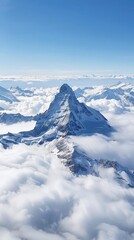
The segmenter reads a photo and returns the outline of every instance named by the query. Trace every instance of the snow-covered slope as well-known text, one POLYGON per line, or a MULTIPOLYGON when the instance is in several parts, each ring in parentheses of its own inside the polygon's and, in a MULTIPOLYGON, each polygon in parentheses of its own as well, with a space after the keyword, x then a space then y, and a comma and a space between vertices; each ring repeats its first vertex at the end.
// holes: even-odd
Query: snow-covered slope
POLYGON ((105 99, 103 98, 108 99, 110 99, 108 100, 113 99, 114 99, 118 101, 119 99, 120 101, 119 92, 118 94, 115 90, 107 88, 104 88, 103 91, 97 94, 90 97, 89 96, 89 100, 95 99, 93 100, 101 99, 105 99))
POLYGON ((0 100, 2 100, 10 103, 15 102, 19 101, 18 100, 10 91, 0 86, 0 100))

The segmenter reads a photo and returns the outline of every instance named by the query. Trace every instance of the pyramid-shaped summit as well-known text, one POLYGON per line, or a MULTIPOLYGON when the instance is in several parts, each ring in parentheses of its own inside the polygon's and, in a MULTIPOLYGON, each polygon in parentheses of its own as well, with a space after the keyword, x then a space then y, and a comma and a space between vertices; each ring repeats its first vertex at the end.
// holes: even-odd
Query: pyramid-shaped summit
POLYGON ((48 110, 44 113, 40 114, 35 127, 33 131, 32 130, 32 135, 35 136, 44 135, 45 139, 53 139, 59 136, 72 135, 90 135, 95 133, 108 134, 112 131, 112 129, 109 125, 107 121, 101 113, 87 106, 83 103, 80 103, 77 99, 72 89, 69 85, 65 84, 64 83, 61 87, 59 92, 55 97, 53 101, 50 105, 48 110))

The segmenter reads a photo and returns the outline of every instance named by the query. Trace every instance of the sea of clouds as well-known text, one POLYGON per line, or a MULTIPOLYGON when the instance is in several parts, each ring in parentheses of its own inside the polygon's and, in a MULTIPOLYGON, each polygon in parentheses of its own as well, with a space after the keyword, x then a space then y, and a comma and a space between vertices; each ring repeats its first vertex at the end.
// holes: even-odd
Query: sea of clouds
MULTIPOLYGON (((53 88, 32 88, 33 93, 30 97, 26 96, 20 96, 16 95, 17 99, 18 97, 19 102, 8 103, 4 101, 0 100, 0 107, 4 108, 6 112, 17 113, 19 112, 24 115, 35 115, 39 113, 41 113, 48 109, 48 108, 56 93, 58 92, 59 88, 55 87, 51 87, 53 88)), ((78 97, 79 102, 83 102, 89 106, 98 110, 102 112, 103 113, 108 112, 112 113, 119 114, 124 112, 124 107, 122 103, 114 99, 102 99, 96 100, 92 99, 91 102, 88 98, 92 92, 92 94, 94 94, 99 91, 103 90, 103 86, 98 86, 100 87, 95 87, 92 91, 90 88, 85 90, 85 97, 78 97)), ((72 89, 77 90, 77 86, 72 89)))
POLYGON ((120 114, 105 114, 109 120, 110 125, 114 127, 115 130, 110 137, 105 136, 100 134, 96 134, 92 136, 88 137, 72 137, 73 141, 92 158, 95 159, 105 159, 118 162, 122 165, 134 170, 134 112, 126 112, 128 113, 120 114))
POLYGON ((32 130, 35 126, 35 121, 31 121, 27 122, 20 122, 15 124, 7 125, 3 123, 0 123, 0 134, 7 134, 9 132, 13 133, 17 133, 23 131, 27 131, 32 130))
MULTIPOLYGON (((5 150, 0 146, 0 233, 0 239, 5 240, 121 240, 134 240, 134 189, 122 187, 113 180, 112 173, 108 170, 103 176, 103 178, 98 178, 94 176, 82 176, 78 177, 74 176, 70 173, 69 169, 65 167, 53 152, 51 152, 52 147, 46 145, 42 146, 33 145, 28 147, 24 144, 19 144, 5 150)), ((108 108, 113 110, 108 111, 105 104, 102 113, 106 116, 110 123, 116 130, 110 138, 99 135, 95 135, 87 138, 78 137, 72 138, 91 158, 114 160, 127 167, 134 170, 134 130, 134 113, 132 108, 130 112, 117 112, 114 108, 115 105, 111 103, 110 108, 108 108)), ((36 90, 36 94, 31 97, 19 97, 20 102, 11 104, 5 104, 8 112, 19 112, 26 115, 33 115, 46 110, 54 96, 58 88, 45 90, 41 89, 36 90)), ((16 125, 16 131, 33 129, 34 124, 28 123, 20 123, 16 125)), ((13 131, 11 127, 4 125, 4 131, 13 131)), ((3 125, 0 125, 1 132, 3 125)), ((15 130, 15 124, 13 129, 15 130)))
POLYGON ((0 182, 0 233, 1 239, 8 240, 42 240, 46 239, 63 240, 103 240, 112 239, 117 240, 121 239, 126 240, 130 240, 134 239, 134 190, 130 188, 126 189, 117 184, 112 178, 99 178, 92 176, 85 176, 77 177, 73 176, 65 166, 61 163, 59 159, 44 146, 28 146, 21 144, 6 150, 1 147, 0 172, 1 181, 0 182))

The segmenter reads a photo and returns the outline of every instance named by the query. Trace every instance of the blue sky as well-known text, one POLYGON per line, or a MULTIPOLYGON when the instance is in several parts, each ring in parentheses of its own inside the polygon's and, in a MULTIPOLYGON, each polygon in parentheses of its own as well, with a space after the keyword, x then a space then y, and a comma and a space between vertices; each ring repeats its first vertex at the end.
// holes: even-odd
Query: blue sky
POLYGON ((59 71, 87 71, 93 73, 134 73, 134 0, 47 0, 0 0, 0 74, 11 74, 41 72, 46 71, 50 72, 59 71))

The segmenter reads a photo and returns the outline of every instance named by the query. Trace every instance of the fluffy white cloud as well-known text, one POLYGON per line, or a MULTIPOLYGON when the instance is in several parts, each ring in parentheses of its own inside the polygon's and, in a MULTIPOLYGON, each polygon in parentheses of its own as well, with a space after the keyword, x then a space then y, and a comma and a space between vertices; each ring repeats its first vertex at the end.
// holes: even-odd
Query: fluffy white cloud
POLYGON ((38 89, 33 89, 33 96, 29 97, 25 96, 16 96, 19 100, 19 102, 8 103, 4 101, 0 101, 0 106, 4 108, 7 113, 20 113, 24 115, 35 115, 48 109, 49 105, 53 99, 57 91, 57 88, 49 88, 43 89, 45 88, 40 88, 38 89))
POLYGON ((100 229, 99 234, 98 232, 98 236, 96 240, 105 240, 109 239, 110 240, 114 240, 112 239, 116 240, 120 239, 124 240, 128 239, 126 240, 133 240, 134 238, 134 234, 129 235, 128 233, 123 230, 118 229, 116 226, 112 225, 105 224, 101 224, 98 229, 100 229))
POLYGON ((130 112, 127 113, 118 115, 110 114, 106 114, 106 116, 109 120, 110 124, 115 128, 116 132, 115 132, 110 136, 112 137, 107 137, 99 134, 88 137, 73 137, 73 141, 77 143, 81 148, 89 154, 91 158, 102 159, 106 159, 119 162, 121 164, 130 168, 130 169, 134 169, 134 136, 133 132, 134 126, 134 114, 133 112, 129 113, 130 112))
POLYGON ((0 134, 7 134, 9 132, 13 133, 17 133, 23 131, 27 131, 32 130, 35 126, 35 121, 30 121, 28 122, 23 122, 15 124, 8 125, 6 124, 1 124, 0 122, 0 134))
POLYGON ((50 153, 49 149, 44 146, 28 146, 20 144, 10 149, 4 150, 1 146, 0 173, 1 180, 0 185, 0 235, 3 240, 18 240, 22 239, 31 240, 42 240, 46 239, 63 240, 87 240, 124 239, 134 239, 133 231, 134 213, 133 205, 134 193, 133 189, 126 189, 121 187, 112 180, 102 179, 92 176, 88 176, 74 177, 69 171, 53 153, 50 153))
POLYGON ((119 114, 123 112, 124 111, 124 107, 121 103, 121 102, 118 101, 113 99, 109 100, 105 99, 101 99, 97 100, 85 101, 85 102, 88 106, 96 109, 100 111, 101 112, 107 112, 107 111, 112 113, 119 114))

